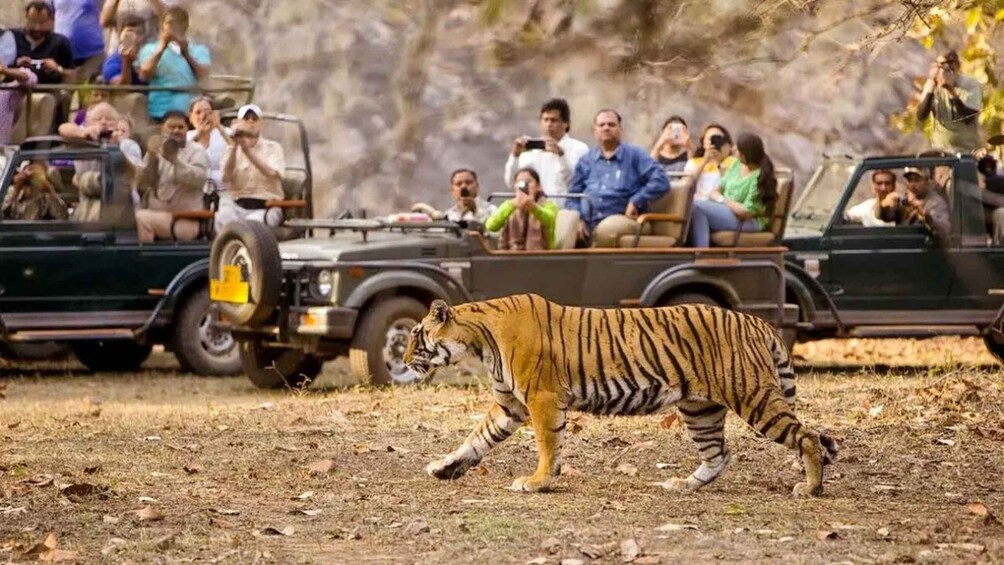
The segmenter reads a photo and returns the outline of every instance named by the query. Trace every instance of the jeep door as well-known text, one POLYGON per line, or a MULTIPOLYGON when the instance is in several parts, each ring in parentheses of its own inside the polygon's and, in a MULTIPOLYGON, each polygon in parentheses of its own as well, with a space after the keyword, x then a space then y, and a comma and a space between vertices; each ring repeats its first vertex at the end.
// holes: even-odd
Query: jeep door
POLYGON ((834 214, 823 240, 823 249, 829 251, 827 277, 820 281, 837 306, 844 323, 882 325, 912 322, 926 317, 921 310, 939 307, 947 298, 950 286, 949 263, 949 246, 940 246, 924 225, 863 226, 845 218, 844 211, 872 197, 872 173, 880 169, 892 170, 896 176, 896 191, 904 193, 902 169, 883 163, 866 162, 859 169, 834 214))
POLYGON ((8 329, 101 326, 125 324, 130 314, 122 312, 125 298, 130 292, 119 275, 124 266, 119 264, 114 243, 116 217, 121 210, 110 204, 114 183, 109 180, 110 170, 109 156, 106 151, 97 148, 65 151, 33 150, 18 152, 3 178, 0 190, 5 197, 11 189, 15 170, 30 161, 46 164, 49 184, 69 205, 81 208, 78 182, 85 183, 100 194, 100 215, 86 221, 78 219, 50 220, 25 219, 14 216, 0 220, 0 310, 8 329), (85 174, 77 174, 77 168, 86 163, 91 176, 88 182, 85 174))
POLYGON ((470 257, 470 292, 475 300, 488 299, 522 293, 535 293, 555 302, 568 305, 581 304, 583 285, 586 274, 586 254, 580 252, 544 251, 488 251, 480 246, 476 241, 472 241, 472 253, 470 257))

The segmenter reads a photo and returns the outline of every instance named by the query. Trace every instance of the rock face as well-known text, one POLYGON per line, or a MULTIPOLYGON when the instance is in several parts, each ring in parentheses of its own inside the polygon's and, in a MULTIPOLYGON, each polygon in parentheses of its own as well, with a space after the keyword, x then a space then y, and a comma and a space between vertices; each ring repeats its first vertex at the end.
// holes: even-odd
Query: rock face
MULTIPOLYGON (((353 0, 203 0, 191 3, 193 37, 211 46, 216 71, 257 78, 256 102, 267 110, 291 113, 306 118, 311 145, 319 217, 347 207, 365 207, 381 212, 404 209, 417 200, 447 206, 449 171, 464 165, 478 170, 483 192, 503 191, 502 169, 514 136, 536 133, 539 105, 550 96, 566 97, 572 108, 572 135, 592 145, 591 118, 599 108, 616 107, 624 117, 625 140, 649 147, 665 118, 674 113, 686 117, 695 137, 706 122, 723 123, 735 136, 742 131, 760 132, 775 163, 794 169, 797 183, 804 183, 823 153, 888 153, 919 149, 920 137, 904 137, 890 129, 888 115, 902 110, 911 91, 910 77, 924 75, 928 54, 910 41, 882 44, 879 50, 853 51, 841 46, 858 40, 868 28, 856 19, 824 31, 807 49, 793 33, 775 35, 750 62, 721 65, 690 82, 665 75, 657 64, 633 73, 613 74, 603 65, 604 38, 561 54, 500 64, 495 32, 481 21, 482 9, 473 2, 456 0, 373 1, 353 0)), ((806 18, 805 27, 815 29, 846 14, 853 2, 836 2, 825 6, 831 12, 806 18)), ((606 0, 592 2, 592 18, 619 3, 606 0)), ((713 6, 727 11, 742 3, 718 1, 713 6)), ((510 2, 518 7, 542 2, 510 2)), ((581 18, 570 25, 582 27, 581 18)))

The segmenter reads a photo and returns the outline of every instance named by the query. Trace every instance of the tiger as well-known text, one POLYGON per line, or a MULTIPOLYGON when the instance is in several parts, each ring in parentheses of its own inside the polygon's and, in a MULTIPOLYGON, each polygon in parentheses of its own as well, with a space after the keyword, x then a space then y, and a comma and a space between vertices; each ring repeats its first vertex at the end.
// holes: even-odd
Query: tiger
POLYGON ((803 425, 792 411, 795 394, 795 378, 789 351, 776 330, 761 318, 717 307, 695 304, 653 308, 605 309, 562 306, 531 293, 452 306, 441 300, 434 300, 427 315, 412 329, 403 361, 424 382, 437 369, 470 357, 480 359, 490 374, 493 402, 482 420, 454 452, 427 465, 426 472, 439 479, 457 479, 475 466, 494 448, 529 420, 533 429, 539 460, 534 474, 517 478, 510 488, 523 492, 550 491, 561 472, 562 448, 569 410, 605 415, 642 415, 669 411, 675 406, 700 454, 700 466, 685 478, 673 478, 660 485, 672 491, 693 492, 718 479, 731 458, 724 439, 725 415, 731 409, 758 433, 797 452, 805 478, 791 489, 794 496, 821 496, 824 466, 837 458, 836 441, 803 425))

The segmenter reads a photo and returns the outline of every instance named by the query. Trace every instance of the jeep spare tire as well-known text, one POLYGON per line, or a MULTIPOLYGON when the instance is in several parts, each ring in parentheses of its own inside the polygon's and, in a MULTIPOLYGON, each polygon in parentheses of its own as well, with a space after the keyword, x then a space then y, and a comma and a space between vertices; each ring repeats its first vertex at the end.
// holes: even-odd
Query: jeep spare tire
POLYGON ((248 285, 245 302, 214 297, 220 311, 226 319, 237 325, 257 327, 264 323, 274 311, 279 302, 282 282, 282 264, 277 241, 270 228, 260 222, 246 221, 228 223, 213 242, 210 259, 210 282, 224 280, 225 267, 234 266, 239 268, 240 282, 248 285))

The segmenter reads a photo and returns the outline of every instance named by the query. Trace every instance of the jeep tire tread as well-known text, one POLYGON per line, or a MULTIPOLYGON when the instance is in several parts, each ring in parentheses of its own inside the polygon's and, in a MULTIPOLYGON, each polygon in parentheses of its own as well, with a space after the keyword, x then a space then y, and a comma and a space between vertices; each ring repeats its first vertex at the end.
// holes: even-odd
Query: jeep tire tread
POLYGON ((405 296, 394 296, 379 300, 365 311, 352 339, 349 352, 350 369, 353 375, 364 382, 379 386, 391 384, 407 384, 394 379, 384 359, 383 354, 390 325, 397 320, 408 319, 418 324, 428 312, 428 306, 417 299, 405 296))
POLYGON ((266 389, 273 389, 285 387, 293 389, 309 385, 321 371, 323 363, 318 357, 296 349, 267 346, 259 340, 239 341, 240 360, 245 373, 256 387, 266 389))
POLYGON ((152 346, 127 340, 110 340, 106 341, 87 341, 73 342, 72 348, 79 361, 92 371, 97 372, 128 372, 138 370, 151 352, 152 346))
POLYGON ((222 333, 218 330, 203 327, 211 305, 209 298, 208 288, 202 287, 186 297, 175 319, 172 349, 183 370, 189 371, 202 375, 212 376, 235 375, 241 372, 241 361, 238 346, 228 332, 222 333), (211 349, 215 346, 221 350, 216 352, 211 349))

